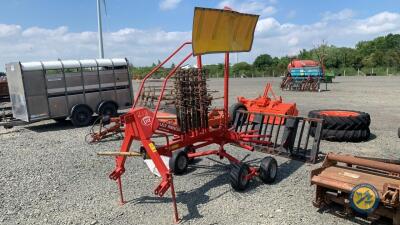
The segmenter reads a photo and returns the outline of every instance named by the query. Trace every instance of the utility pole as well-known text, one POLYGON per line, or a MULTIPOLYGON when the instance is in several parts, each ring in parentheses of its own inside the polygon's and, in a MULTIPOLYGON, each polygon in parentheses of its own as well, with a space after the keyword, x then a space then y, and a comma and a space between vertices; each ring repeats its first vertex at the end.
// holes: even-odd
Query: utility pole
POLYGON ((99 58, 104 58, 103 42, 102 27, 101 10, 101 5, 100 0, 97 0, 97 6, 98 24, 98 34, 99 54, 99 58))

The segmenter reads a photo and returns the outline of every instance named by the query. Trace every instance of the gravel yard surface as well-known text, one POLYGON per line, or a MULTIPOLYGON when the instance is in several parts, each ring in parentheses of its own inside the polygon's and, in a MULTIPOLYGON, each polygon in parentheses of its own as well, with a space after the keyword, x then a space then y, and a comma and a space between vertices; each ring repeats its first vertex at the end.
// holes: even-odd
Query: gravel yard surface
MULTIPOLYGON (((89 145, 83 140, 89 128, 74 128, 68 123, 56 123, 50 120, 24 126, 8 129, 0 128, 0 224, 172 224, 172 208, 169 191, 163 199, 152 195, 153 189, 161 180, 152 174, 140 158, 128 158, 126 165, 126 172, 123 176, 123 182, 125 197, 128 203, 123 206, 118 205, 117 185, 107 177, 114 168, 114 160, 110 157, 98 157, 95 152, 119 150, 121 140, 111 139, 96 145, 89 145)), ((232 190, 228 180, 229 164, 227 160, 220 161, 217 157, 210 156, 201 159, 194 165, 189 168, 189 174, 174 178, 179 211, 183 224, 318 224, 370 224, 362 220, 346 219, 335 215, 335 210, 320 211, 312 206, 314 190, 309 181, 310 171, 318 166, 276 157, 279 165, 278 181, 271 185, 266 185, 257 179, 253 181, 247 191, 239 193, 232 190)), ((320 150, 324 152, 341 152, 366 156, 400 159, 400 140, 397 136, 397 129, 400 125, 400 77, 338 77, 333 84, 328 84, 329 91, 317 93, 301 92, 283 92, 278 89, 280 78, 230 79, 230 104, 238 96, 255 97, 262 93, 265 83, 272 82, 276 95, 281 95, 285 101, 296 102, 302 116, 306 116, 309 110, 327 108, 352 109, 370 113, 372 120, 371 127, 372 137, 370 141, 361 143, 338 143, 322 141, 320 150)), ((220 90, 219 96, 223 94, 223 79, 211 79, 209 83, 210 89, 220 90)), ((266 154, 256 152, 249 155, 244 161, 257 164, 266 154)), ((241 160, 249 153, 228 145, 226 149, 241 160)), ((216 100, 215 105, 222 106, 222 100, 216 100)), ((138 148, 138 142, 132 146, 138 148)))

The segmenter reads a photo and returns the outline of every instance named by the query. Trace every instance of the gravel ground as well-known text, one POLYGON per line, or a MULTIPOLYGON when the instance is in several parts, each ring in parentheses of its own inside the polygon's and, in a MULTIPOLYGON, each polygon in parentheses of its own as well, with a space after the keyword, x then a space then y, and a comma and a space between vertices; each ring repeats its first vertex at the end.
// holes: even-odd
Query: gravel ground
MULTIPOLYGON (((38 123, 6 130, 0 127, 0 224, 172 224, 172 210, 169 193, 163 198, 158 198, 151 193, 160 180, 149 172, 140 158, 130 158, 127 162, 123 182, 127 204, 123 206, 118 205, 118 196, 116 183, 108 179, 108 174, 114 169, 114 159, 96 156, 96 152, 115 150, 119 148, 121 140, 112 140, 94 145, 85 144, 84 137, 89 128, 74 129, 69 123, 60 124, 48 121, 38 123)), ((178 208, 184 224, 332 224, 369 224, 364 221, 344 219, 335 215, 335 210, 319 211, 311 205, 314 193, 314 187, 310 186, 309 179, 310 170, 319 166, 306 164, 277 157, 279 165, 279 173, 277 181, 271 185, 264 185, 257 179, 252 182, 248 190, 242 194, 231 190, 227 174, 230 169, 226 160, 220 161, 215 157, 206 157, 190 168, 190 174, 175 177, 175 186, 177 194, 178 208)), ((318 93, 282 92, 278 89, 279 79, 231 79, 230 103, 239 95, 254 97, 261 94, 266 81, 272 82, 276 93, 283 96, 284 100, 297 102, 301 115, 306 115, 311 109, 330 108, 354 109, 370 113, 372 118, 371 128, 373 135, 370 141, 362 143, 334 143, 321 141, 322 152, 341 152, 374 157, 399 158, 400 140, 397 136, 397 129, 400 125, 400 77, 339 77, 329 87, 329 91, 318 93)), ((253 153, 245 160, 255 164, 266 155, 262 153, 253 153)), ((247 153, 235 147, 227 146, 233 155, 245 158, 247 153)), ((209 82, 210 88, 222 90, 222 79, 214 79, 209 82)), ((216 101, 217 106, 223 101, 216 101)))

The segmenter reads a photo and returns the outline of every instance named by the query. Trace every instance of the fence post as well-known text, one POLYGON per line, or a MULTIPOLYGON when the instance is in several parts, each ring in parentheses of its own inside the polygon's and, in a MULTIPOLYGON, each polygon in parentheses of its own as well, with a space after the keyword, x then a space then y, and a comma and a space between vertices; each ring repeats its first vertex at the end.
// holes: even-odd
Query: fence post
POLYGON ((357 76, 360 76, 360 69, 358 67, 357 76))

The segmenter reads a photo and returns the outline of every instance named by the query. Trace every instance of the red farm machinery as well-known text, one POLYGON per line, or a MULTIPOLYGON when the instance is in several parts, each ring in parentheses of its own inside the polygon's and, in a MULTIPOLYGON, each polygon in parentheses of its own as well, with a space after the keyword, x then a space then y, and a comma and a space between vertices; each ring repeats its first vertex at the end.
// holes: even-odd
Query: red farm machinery
MULTIPOLYGON (((125 203, 122 188, 122 176, 125 171, 125 163, 128 156, 146 156, 153 164, 162 180, 154 190, 154 194, 161 197, 170 189, 171 193, 175 223, 179 220, 174 187, 173 174, 181 174, 186 172, 189 162, 198 157, 214 155, 222 159, 226 158, 232 164, 229 176, 232 188, 238 191, 245 190, 250 180, 257 176, 266 184, 274 182, 278 172, 277 161, 272 157, 268 156, 262 159, 259 166, 250 165, 232 156, 225 147, 228 143, 248 151, 259 151, 304 159, 310 162, 316 162, 319 150, 319 143, 318 134, 321 130, 321 120, 296 117, 285 115, 255 113, 238 110, 234 119, 230 121, 228 96, 229 92, 229 52, 250 52, 258 16, 240 13, 227 9, 221 10, 195 7, 194 14, 192 41, 184 43, 168 57, 145 76, 139 88, 132 108, 124 115, 112 122, 121 124, 113 128, 124 132, 124 138, 119 152, 102 152, 97 155, 115 156, 116 165, 109 178, 117 182, 121 203, 125 203), (211 53, 224 53, 224 95, 223 108, 209 110, 211 102, 207 92, 207 73, 202 66, 202 56, 211 53), (190 46, 192 50, 165 77, 154 110, 136 105, 146 83, 160 68, 181 52, 184 48, 190 46), (175 78, 176 115, 166 115, 161 113, 160 107, 167 84, 171 77, 175 78), (189 69, 181 69, 182 65, 193 56, 197 62, 197 68, 189 69), (318 123, 317 131, 313 142, 309 142, 309 128, 311 123, 318 123), (141 147, 136 151, 130 151, 134 141, 141 147), (276 117, 283 122, 269 123, 271 119, 276 117), (313 147, 308 150, 309 145, 313 147), (163 144, 159 143, 164 140, 163 144)), ((297 114, 297 109, 292 109, 292 115, 297 114)), ((275 100, 279 103, 280 99, 270 100, 270 106, 275 100)), ((264 94, 268 95, 269 86, 264 94)))
POLYGON ((7 77, 5 76, 0 76, 0 100, 5 98, 8 99, 9 97, 9 92, 8 88, 7 77))
POLYGON ((286 76, 282 79, 281 86, 282 90, 307 91, 322 91, 320 86, 321 82, 332 82, 332 76, 327 76, 323 63, 317 61, 311 60, 306 60, 294 59, 288 64, 286 76))
POLYGON ((274 182, 277 172, 277 161, 271 157, 266 157, 262 162, 260 168, 251 167, 232 156, 224 148, 224 144, 233 143, 247 150, 252 150, 252 147, 243 143, 244 140, 250 141, 254 138, 259 138, 263 136, 250 132, 236 132, 230 129, 228 123, 229 60, 229 51, 250 51, 254 30, 259 16, 239 13, 229 10, 219 10, 200 8, 195 8, 193 35, 193 42, 185 42, 165 60, 151 71, 143 80, 133 106, 130 111, 120 118, 124 126, 124 139, 120 151, 116 153, 116 167, 109 177, 117 181, 120 192, 120 201, 124 203, 121 176, 125 171, 126 156, 140 154, 129 151, 133 141, 139 141, 154 164, 162 178, 160 183, 153 192, 161 198, 169 188, 171 190, 174 212, 174 221, 178 222, 178 215, 172 173, 179 174, 185 172, 189 160, 198 157, 210 155, 216 155, 221 158, 226 158, 232 163, 232 170, 230 174, 232 187, 237 190, 244 190, 249 182, 253 177, 258 176, 266 183, 274 182), (225 52, 224 83, 224 107, 221 111, 224 119, 220 126, 214 128, 208 127, 208 102, 206 96, 205 80, 206 76, 205 72, 202 68, 202 55, 211 52, 225 52), (136 103, 146 81, 162 66, 185 47, 191 45, 193 49, 165 78, 159 98, 154 111, 141 107, 136 107, 136 103), (177 110, 177 124, 160 121, 157 116, 161 100, 165 90, 166 83, 174 74, 181 83, 177 95, 183 102, 177 110), (239 35, 235 38, 237 49, 232 49, 230 44, 226 45, 216 42, 208 46, 204 44, 211 40, 206 31, 211 22, 218 27, 214 31, 215 35, 220 35, 220 39, 232 42, 234 33, 247 33, 247 36, 239 35), (193 70, 178 69, 192 56, 197 56, 197 69, 193 70), (160 135, 165 137, 165 144, 157 147, 152 139, 153 135, 160 135), (232 30, 227 26, 233 17, 237 19, 236 31, 230 34, 232 30), (213 150, 195 151, 212 144, 217 144, 220 148, 213 150), (170 157, 169 166, 163 161, 162 156, 170 157), (217 17, 221 18, 220 23, 215 23, 217 17), (173 134, 172 140, 168 137, 173 134))
MULTIPOLYGON (((284 115, 297 116, 299 112, 297 108, 296 103, 284 103, 281 96, 276 96, 272 89, 272 85, 268 82, 265 87, 263 95, 258 97, 254 99, 250 99, 240 96, 237 98, 238 102, 232 105, 230 109, 230 117, 232 121, 235 117, 237 110, 243 110, 254 113, 263 113, 277 115, 284 115)), ((281 120, 276 119, 275 122, 272 118, 267 122, 277 124, 285 122, 281 120)))
POLYGON ((400 225, 400 164, 399 160, 361 157, 349 155, 333 153, 328 153, 321 167, 311 171, 311 184, 316 186, 315 198, 313 202, 314 206, 322 210, 330 205, 342 205, 344 209, 344 214, 350 217, 355 217, 352 221, 358 221, 358 217, 363 217, 376 223, 373 224, 382 224, 378 219, 385 217, 391 219, 393 225, 400 225))

